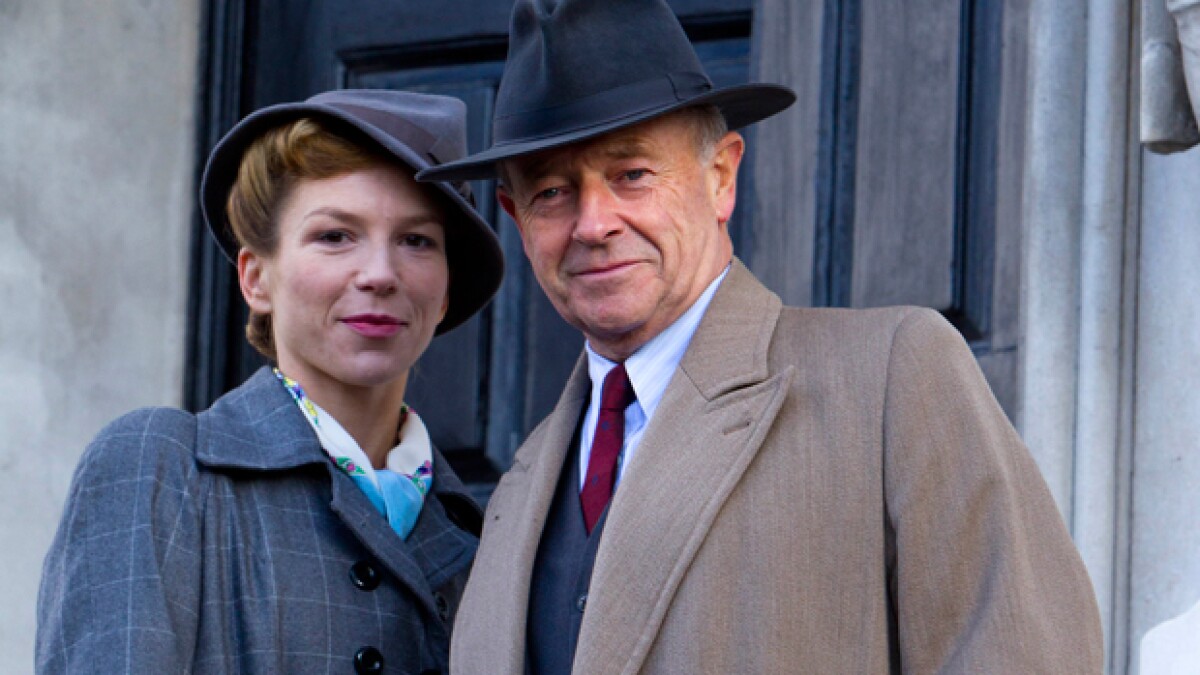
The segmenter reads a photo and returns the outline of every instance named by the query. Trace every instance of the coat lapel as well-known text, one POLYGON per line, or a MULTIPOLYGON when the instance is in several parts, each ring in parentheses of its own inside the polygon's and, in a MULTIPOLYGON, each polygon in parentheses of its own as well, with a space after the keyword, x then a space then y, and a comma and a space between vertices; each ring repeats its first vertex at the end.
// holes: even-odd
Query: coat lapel
MULTIPOLYGON (((329 474, 332 494, 330 507, 353 533, 401 583, 409 587, 422 606, 434 616, 438 614, 425 572, 406 543, 399 539, 350 478, 337 469, 322 449, 316 436, 289 394, 267 367, 260 369, 242 385, 222 398, 210 409, 199 415, 197 460, 213 468, 261 471, 290 471, 308 465, 324 466, 329 474)), ((432 528, 451 527, 444 513, 423 513, 416 527, 432 528)), ((472 550, 466 534, 455 530, 462 546, 448 545, 441 555, 469 557, 472 550)), ((460 561, 440 559, 430 561, 429 567, 452 567, 460 561)), ((440 491, 438 476, 441 467, 435 465, 434 495, 440 491)), ((434 462, 445 463, 439 453, 434 462)))
POLYGON ((792 373, 790 369, 769 378, 767 356, 782 303, 736 261, 705 315, 650 424, 611 505, 596 560, 574 668, 574 673, 634 673, 644 662, 675 591, 725 501, 757 453, 786 396, 792 373))
POLYGON ((455 629, 455 638, 452 648, 452 669, 467 672, 505 673, 519 675, 523 673, 526 648, 526 624, 531 576, 542 532, 559 477, 590 387, 585 360, 581 356, 554 410, 530 436, 516 455, 513 466, 501 479, 490 501, 486 515, 482 542, 455 629))

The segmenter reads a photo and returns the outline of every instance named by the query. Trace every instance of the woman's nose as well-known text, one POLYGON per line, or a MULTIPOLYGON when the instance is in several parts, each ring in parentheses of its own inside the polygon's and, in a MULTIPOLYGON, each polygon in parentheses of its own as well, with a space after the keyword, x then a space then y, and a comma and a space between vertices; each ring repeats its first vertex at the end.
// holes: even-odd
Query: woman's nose
POLYGON ((356 279, 356 286, 361 290, 383 295, 390 294, 397 289, 399 281, 398 275, 394 260, 389 246, 370 246, 364 251, 356 279))

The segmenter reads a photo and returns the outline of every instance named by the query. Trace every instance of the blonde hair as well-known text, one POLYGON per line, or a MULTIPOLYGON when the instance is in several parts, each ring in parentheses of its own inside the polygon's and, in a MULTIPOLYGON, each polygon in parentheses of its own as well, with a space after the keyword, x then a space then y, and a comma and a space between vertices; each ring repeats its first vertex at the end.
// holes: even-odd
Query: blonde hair
MULTIPOLYGON (((226 204, 226 213, 233 234, 239 244, 262 258, 275 255, 279 241, 278 217, 280 208, 299 181, 325 179, 384 164, 396 164, 387 154, 373 150, 371 144, 355 142, 311 118, 302 118, 270 130, 260 136, 245 150, 226 204)), ((251 311, 246 328, 246 336, 251 345, 271 361, 277 359, 270 315, 251 311)))

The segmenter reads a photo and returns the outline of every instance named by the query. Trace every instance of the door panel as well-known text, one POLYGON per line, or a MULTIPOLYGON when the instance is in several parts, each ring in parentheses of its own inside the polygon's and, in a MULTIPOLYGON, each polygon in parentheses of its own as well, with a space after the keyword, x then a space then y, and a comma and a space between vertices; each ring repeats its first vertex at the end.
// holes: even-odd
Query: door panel
POLYGON ((958 65, 961 24, 958 3, 941 0, 863 0, 853 260, 850 305, 856 307, 914 304, 948 311, 954 303, 956 171, 959 84, 958 65))

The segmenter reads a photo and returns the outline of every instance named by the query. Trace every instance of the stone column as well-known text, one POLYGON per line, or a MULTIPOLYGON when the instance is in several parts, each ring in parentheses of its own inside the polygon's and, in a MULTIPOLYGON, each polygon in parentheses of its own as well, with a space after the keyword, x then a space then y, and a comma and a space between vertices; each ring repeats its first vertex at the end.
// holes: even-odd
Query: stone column
POLYGON ((1169 156, 1143 153, 1140 257, 1137 308, 1136 405, 1130 606, 1131 663, 1139 663, 1138 650, 1143 635, 1156 625, 1178 616, 1200 600, 1200 358, 1200 194, 1200 149, 1169 156))
POLYGON ((1129 206, 1130 185, 1137 177, 1131 115, 1131 78, 1130 41, 1133 11, 1127 0, 1034 1, 1031 6, 1030 80, 1023 221, 1019 424, 1056 497, 1092 577, 1106 635, 1108 673, 1125 673, 1128 613, 1128 516, 1132 415, 1136 214, 1129 206))

